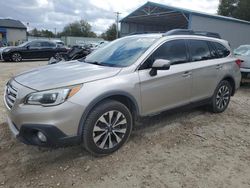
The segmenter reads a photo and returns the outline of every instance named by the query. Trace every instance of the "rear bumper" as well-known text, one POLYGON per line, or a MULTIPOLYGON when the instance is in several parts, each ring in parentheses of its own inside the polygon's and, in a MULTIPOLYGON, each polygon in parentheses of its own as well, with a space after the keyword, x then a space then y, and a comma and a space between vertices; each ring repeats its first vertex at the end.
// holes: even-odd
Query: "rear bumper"
POLYGON ((30 124, 22 125, 20 129, 20 130, 16 127, 14 123, 8 118, 7 122, 10 129, 12 133, 17 139, 25 144, 29 145, 33 145, 45 147, 58 147, 75 145, 80 144, 81 140, 81 136, 68 136, 66 135, 56 127, 52 125, 48 125, 30 124), (39 131, 43 133, 46 136, 47 140, 46 142, 41 142, 38 137, 37 134, 39 131))

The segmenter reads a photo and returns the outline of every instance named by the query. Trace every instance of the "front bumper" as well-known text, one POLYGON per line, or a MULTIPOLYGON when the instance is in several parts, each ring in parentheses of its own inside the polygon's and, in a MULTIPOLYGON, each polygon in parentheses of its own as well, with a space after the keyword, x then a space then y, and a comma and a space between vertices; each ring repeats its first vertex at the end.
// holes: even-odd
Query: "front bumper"
MULTIPOLYGON (((4 100, 8 117, 8 122, 10 129, 16 138, 23 142, 27 144, 43 146, 57 146, 70 145, 78 143, 80 139, 80 135, 78 132, 80 121, 84 110, 83 106, 67 101, 62 104, 55 106, 48 107, 44 107, 39 105, 27 105, 23 103, 24 99, 30 93, 35 91, 17 83, 14 79, 8 83, 17 91, 16 98, 12 106, 8 106, 6 101, 6 97, 4 97, 4 100), (43 143, 38 140, 37 134, 38 130, 45 134, 48 138, 48 142, 43 143)), ((7 95, 7 89, 5 95, 7 95)))
POLYGON ((36 124, 22 125, 20 130, 16 127, 14 123, 8 118, 8 124, 11 131, 16 138, 20 141, 28 145, 33 145, 45 147, 56 147, 74 145, 78 144, 82 141, 80 136, 68 136, 64 134, 61 130, 52 125, 40 125, 36 124), (43 133, 46 137, 47 141, 43 142, 38 138, 37 134, 39 131, 43 133))
POLYGON ((8 53, 6 53, 2 51, 1 53, 0 51, 0 60, 5 61, 11 60, 11 55, 8 53))

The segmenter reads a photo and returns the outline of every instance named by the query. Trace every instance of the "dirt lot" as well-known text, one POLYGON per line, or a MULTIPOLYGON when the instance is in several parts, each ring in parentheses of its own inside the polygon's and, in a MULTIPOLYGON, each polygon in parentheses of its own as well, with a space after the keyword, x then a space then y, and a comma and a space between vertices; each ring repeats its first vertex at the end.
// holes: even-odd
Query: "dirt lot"
MULTIPOLYGON (((163 187, 212 188, 219 187, 223 188, 250 187, 250 85, 242 87, 233 99, 228 109, 224 114, 212 114, 203 109, 195 109, 176 112, 166 113, 143 120, 134 130, 129 141, 122 149, 110 156, 99 158, 95 158, 78 146, 53 150, 43 149, 42 150, 32 146, 27 146, 13 139, 5 121, 5 113, 3 101, 0 102, 0 187, 88 187, 163 187)), ((0 63, 0 94, 2 97, 4 85, 13 75, 31 68, 46 64, 46 62, 25 62, 17 64, 5 63, 0 63)))

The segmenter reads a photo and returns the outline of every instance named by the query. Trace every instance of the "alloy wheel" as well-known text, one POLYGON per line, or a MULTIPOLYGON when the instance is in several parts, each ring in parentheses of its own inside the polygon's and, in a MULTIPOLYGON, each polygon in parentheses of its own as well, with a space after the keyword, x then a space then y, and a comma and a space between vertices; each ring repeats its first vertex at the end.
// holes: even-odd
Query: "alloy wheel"
POLYGON ((230 90, 228 86, 226 85, 222 85, 218 91, 216 97, 216 104, 217 108, 221 110, 225 108, 228 105, 230 97, 230 90))
POLYGON ((123 140, 123 138, 127 131, 127 120, 123 113, 115 110, 113 110, 105 113, 100 116, 98 120, 97 120, 93 129, 93 138, 94 142, 98 148, 103 149, 111 149, 113 148, 123 140))
POLYGON ((20 62, 22 59, 21 55, 18 53, 14 53, 12 56, 12 60, 16 62, 20 62))

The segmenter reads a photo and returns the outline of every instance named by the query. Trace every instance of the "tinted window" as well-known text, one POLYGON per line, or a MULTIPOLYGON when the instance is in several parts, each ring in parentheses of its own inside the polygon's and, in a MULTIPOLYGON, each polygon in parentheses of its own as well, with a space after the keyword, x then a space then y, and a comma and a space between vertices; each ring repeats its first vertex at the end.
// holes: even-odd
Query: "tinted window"
POLYGON ((30 47, 41 47, 41 45, 42 47, 41 42, 31 42, 30 45, 30 47))
POLYGON ((218 57, 220 58, 227 57, 230 53, 230 51, 224 46, 223 45, 216 42, 213 43, 217 50, 218 57))
POLYGON ((165 59, 170 61, 171 63, 171 65, 184 63, 188 61, 187 58, 186 48, 185 41, 183 40, 173 40, 175 41, 170 41, 165 43, 156 50, 147 60, 141 68, 142 69, 151 68, 153 63, 156 59, 165 59))
POLYGON ((218 54, 217 53, 216 48, 213 44, 212 42, 208 42, 209 46, 212 59, 214 59, 218 58, 218 54))
POLYGON ((45 47, 55 47, 56 45, 54 43, 48 42, 42 42, 42 46, 45 47))
POLYGON ((207 41, 197 40, 189 40, 189 47, 190 51, 191 61, 200 61, 205 60, 212 59, 212 58, 208 45, 207 41))

